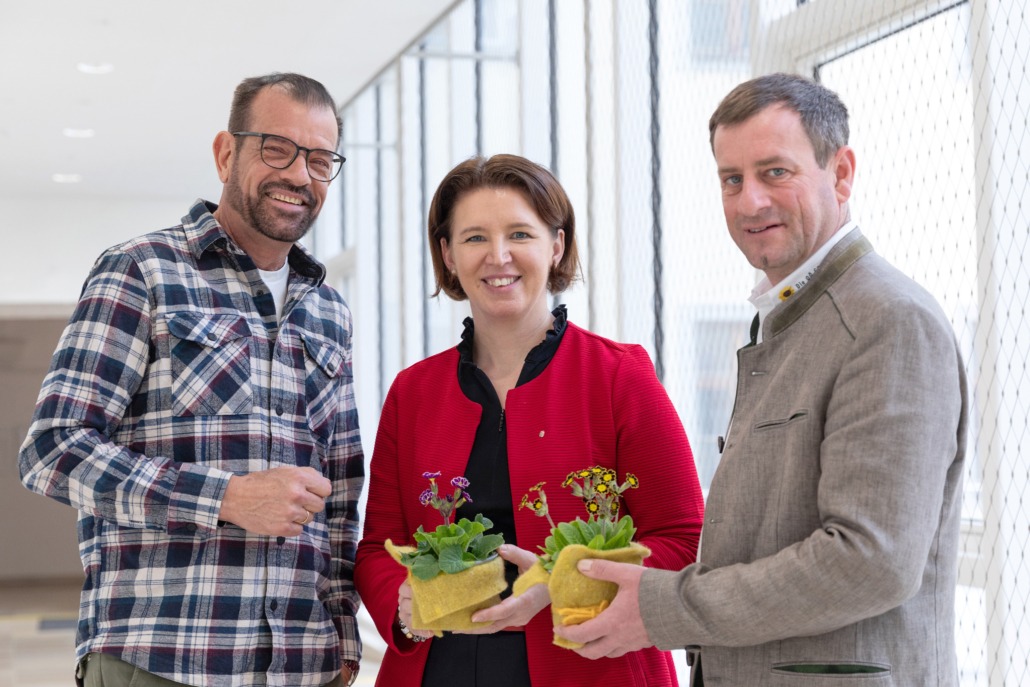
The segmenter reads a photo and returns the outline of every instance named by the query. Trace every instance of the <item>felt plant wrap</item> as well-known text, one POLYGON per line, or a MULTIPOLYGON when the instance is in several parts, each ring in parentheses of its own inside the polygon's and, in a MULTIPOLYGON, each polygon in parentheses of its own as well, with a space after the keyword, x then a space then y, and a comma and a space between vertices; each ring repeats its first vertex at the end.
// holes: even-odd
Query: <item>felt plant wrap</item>
MULTIPOLYGON (((628 473, 623 483, 619 484, 614 470, 595 466, 570 473, 562 484, 583 500, 588 514, 587 521, 577 518, 571 522, 555 523, 551 520, 542 483, 536 484, 523 498, 519 508, 529 508, 541 517, 547 517, 551 530, 536 564, 517 578, 512 591, 517 596, 536 584, 547 584, 551 600, 552 618, 555 625, 576 625, 594 617, 607 608, 619 589, 614 583, 589 578, 578 572, 577 563, 585 557, 640 565, 651 550, 631 540, 636 531, 630 515, 619 516, 621 495, 625 490, 639 486, 636 476, 628 473)), ((572 649, 583 646, 554 635, 554 644, 572 649)))
POLYGON ((434 507, 445 521, 433 531, 427 533, 421 525, 413 535, 416 546, 396 546, 389 538, 384 545, 392 557, 408 569, 408 582, 413 589, 412 629, 433 630, 436 636, 442 636, 442 631, 468 629, 488 623, 472 623, 471 616, 474 612, 498 603, 500 594, 506 587, 503 561, 495 552, 504 540, 500 534, 486 534, 493 522, 479 514, 471 521, 465 518, 452 522, 452 516, 461 505, 473 502, 466 489, 470 483, 464 476, 451 479, 452 492, 441 496, 437 482, 440 472, 427 472, 423 475, 431 484, 420 496, 421 505, 434 507))

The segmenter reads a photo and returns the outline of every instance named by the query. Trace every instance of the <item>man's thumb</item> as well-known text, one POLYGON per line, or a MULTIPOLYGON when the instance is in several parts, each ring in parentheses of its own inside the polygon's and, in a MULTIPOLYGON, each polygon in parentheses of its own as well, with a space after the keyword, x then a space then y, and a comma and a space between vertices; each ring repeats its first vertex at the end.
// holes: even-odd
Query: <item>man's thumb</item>
POLYGON ((596 579, 609 579, 607 575, 609 566, 607 561, 586 558, 581 560, 577 564, 577 569, 582 573, 588 577, 596 579))

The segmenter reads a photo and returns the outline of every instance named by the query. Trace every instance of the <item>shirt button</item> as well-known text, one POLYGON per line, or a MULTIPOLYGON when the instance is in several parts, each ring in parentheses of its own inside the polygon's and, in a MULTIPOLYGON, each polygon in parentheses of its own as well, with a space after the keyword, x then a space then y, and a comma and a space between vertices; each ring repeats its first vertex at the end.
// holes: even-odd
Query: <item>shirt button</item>
POLYGON ((215 340, 216 338, 215 334, 212 332, 208 332, 205 337, 209 340, 215 340))
POLYGON ((275 611, 277 610, 278 606, 278 604, 276 600, 272 600, 269 606, 270 610, 274 612, 275 611))
POLYGON ((282 536, 278 536, 280 537, 277 537, 277 542, 279 545, 283 545, 285 543, 286 539, 286 538, 282 536))
POLYGON ((275 410, 277 414, 277 415, 282 416, 284 412, 284 410, 282 406, 277 406, 275 410))

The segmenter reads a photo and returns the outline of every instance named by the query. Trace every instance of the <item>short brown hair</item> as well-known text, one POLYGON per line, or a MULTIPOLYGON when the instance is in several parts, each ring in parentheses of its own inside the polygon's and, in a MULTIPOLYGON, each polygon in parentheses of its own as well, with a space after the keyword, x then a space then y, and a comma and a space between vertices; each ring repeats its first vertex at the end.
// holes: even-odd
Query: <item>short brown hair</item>
POLYGON ((770 106, 782 105, 798 113, 805 131, 813 147, 817 163, 824 168, 835 153, 849 142, 848 110, 836 93, 809 79, 793 74, 777 73, 759 77, 740 84, 723 99, 709 120, 710 142, 714 153, 714 136, 718 126, 730 126, 742 123, 770 106))
POLYGON ((312 108, 323 107, 333 111, 337 121, 337 147, 342 136, 342 121, 334 101, 324 85, 309 77, 294 73, 280 73, 276 72, 266 75, 246 78, 236 87, 231 105, 227 131, 231 133, 250 129, 250 114, 254 100, 262 90, 274 86, 281 88, 294 100, 312 108))
POLYGON ((560 229, 564 231, 564 253, 559 263, 550 270, 547 287, 551 294, 563 292, 577 276, 579 263, 575 239, 575 218, 571 202, 561 185, 550 171, 538 164, 517 155, 501 154, 486 158, 477 156, 460 163, 447 174, 439 185, 430 204, 428 219, 428 237, 436 283, 435 297, 442 290, 454 300, 464 300, 468 297, 456 277, 451 274, 444 263, 440 239, 445 237, 450 243, 454 207, 465 194, 483 188, 510 188, 521 192, 543 223, 548 226, 555 237, 560 229))

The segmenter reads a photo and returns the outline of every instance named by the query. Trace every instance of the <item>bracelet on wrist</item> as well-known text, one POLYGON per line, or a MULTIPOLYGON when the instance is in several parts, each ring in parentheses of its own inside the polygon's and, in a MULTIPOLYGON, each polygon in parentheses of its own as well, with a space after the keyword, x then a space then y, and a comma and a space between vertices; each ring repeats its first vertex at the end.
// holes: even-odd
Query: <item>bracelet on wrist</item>
POLYGON ((415 634, 406 626, 400 615, 400 608, 398 605, 398 611, 397 620, 399 628, 404 636, 411 641, 417 643, 425 641, 430 638, 415 634))

